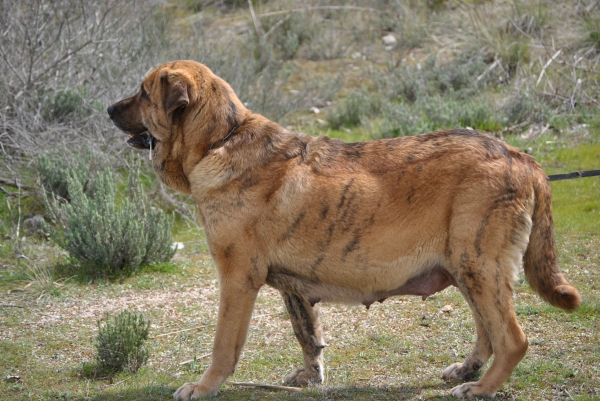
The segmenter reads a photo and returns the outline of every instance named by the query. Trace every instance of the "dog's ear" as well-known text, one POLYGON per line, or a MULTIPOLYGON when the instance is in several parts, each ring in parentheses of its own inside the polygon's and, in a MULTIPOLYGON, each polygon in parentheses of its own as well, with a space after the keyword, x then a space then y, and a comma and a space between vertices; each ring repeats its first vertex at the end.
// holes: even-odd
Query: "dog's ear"
POLYGON ((164 108, 167 114, 171 113, 177 109, 187 106, 189 103, 188 86, 183 80, 179 80, 174 82, 167 85, 164 101, 164 108))

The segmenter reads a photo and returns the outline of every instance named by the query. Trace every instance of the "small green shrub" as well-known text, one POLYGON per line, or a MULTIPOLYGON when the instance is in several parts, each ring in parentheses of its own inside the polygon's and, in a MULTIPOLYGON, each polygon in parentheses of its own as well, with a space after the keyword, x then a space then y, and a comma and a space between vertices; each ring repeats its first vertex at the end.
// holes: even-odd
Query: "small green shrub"
POLYGON ((65 122, 70 118, 76 117, 77 118, 88 116, 92 110, 85 103, 82 94, 68 89, 60 91, 53 95, 44 98, 42 109, 42 117, 49 122, 65 122))
POLYGON ((533 2, 524 0, 513 0, 511 14, 507 23, 506 28, 506 32, 516 35, 534 35, 538 37, 541 37, 544 31, 544 26, 547 25, 549 16, 547 7, 540 1, 533 2))
POLYGON ((386 93, 389 98, 393 100, 401 99, 413 103, 417 101, 421 97, 427 93, 426 83, 429 78, 418 68, 403 65, 393 69, 390 74, 377 75, 374 77, 378 90, 386 93))
POLYGON ((584 16, 584 20, 583 35, 582 45, 589 48, 593 48, 593 52, 590 52, 594 55, 597 55, 600 50, 600 15, 597 13, 591 13, 584 16))
POLYGON ((424 132, 431 131, 430 126, 420 113, 416 112, 410 104, 404 103, 390 103, 385 106, 382 111, 383 120, 380 129, 380 136, 383 138, 390 138, 402 136, 416 135, 424 132))
MULTIPOLYGON (((473 8, 470 13, 470 19, 472 26, 471 30, 474 36, 468 39, 469 43, 472 45, 476 43, 479 48, 483 47, 500 62, 502 68, 508 75, 506 78, 514 77, 520 66, 528 64, 531 58, 530 37, 522 34, 520 30, 507 29, 506 25, 499 25, 494 18, 482 8, 473 8)), ((511 24, 512 28, 516 25, 511 24)))
POLYGON ((386 138, 418 134, 435 130, 470 127, 475 129, 487 131, 496 131, 502 127, 495 112, 484 102, 454 100, 438 97, 431 97, 414 104, 407 103, 389 104, 384 108, 382 113, 383 121, 380 127, 380 136, 386 138))
POLYGON ((126 310, 112 318, 107 312, 104 322, 98 321, 98 332, 95 345, 97 352, 96 359, 97 367, 100 371, 112 373, 122 371, 134 373, 147 362, 149 353, 145 345, 149 332, 150 322, 145 320, 141 313, 133 313, 126 310))
POLYGON ((379 111, 381 107, 381 101, 378 97, 370 96, 358 91, 354 91, 341 103, 335 108, 327 114, 326 118, 331 128, 338 129, 341 127, 352 127, 361 124, 365 118, 371 116, 379 111))
POLYGON ((510 125, 522 123, 542 123, 548 121, 551 115, 551 112, 548 106, 540 99, 530 92, 523 91, 517 93, 509 99, 503 106, 501 110, 505 118, 507 125, 510 125))
POLYGON ((453 61, 438 65, 436 58, 430 57, 422 64, 411 66, 404 64, 393 66, 386 73, 374 74, 374 79, 377 90, 386 94, 391 99, 395 101, 399 99, 413 103, 428 97, 442 95, 446 97, 457 99, 466 99, 479 93, 482 88, 496 80, 497 76, 493 71, 486 71, 488 66, 481 52, 458 54, 453 61))
POLYGON ((431 122, 432 130, 454 128, 462 128, 471 127, 479 130, 494 131, 500 128, 500 124, 497 119, 495 113, 485 102, 475 101, 450 100, 438 97, 433 97, 419 105, 423 108, 426 118, 431 122))
MULTIPOLYGON (((288 18, 283 20, 283 24, 278 18, 272 18, 273 26, 270 27, 274 29, 271 37, 274 47, 279 51, 283 59, 293 59, 299 47, 304 43, 310 42, 315 35, 318 34, 320 24, 315 22, 318 16, 314 13, 292 13, 288 18)), ((272 21, 268 18, 267 23, 272 21)))
POLYGON ((492 72, 488 71, 484 74, 488 66, 481 53, 477 52, 473 54, 465 53, 458 54, 453 62, 445 65, 435 66, 432 69, 433 81, 438 93, 448 95, 458 99, 465 99, 478 93, 480 88, 493 81, 498 77, 492 72))
POLYGON ((71 203, 61 203, 54 199, 45 198, 47 207, 57 221, 62 224, 62 231, 48 227, 52 239, 70 254, 89 273, 96 276, 109 276, 134 273, 141 265, 169 261, 176 251, 172 247, 171 229, 173 220, 159 209, 150 207, 142 193, 142 189, 138 178, 138 171, 135 167, 130 173, 126 196, 119 202, 117 198, 117 181, 114 175, 107 169, 98 173, 97 177, 89 183, 89 189, 85 193, 82 183, 71 172, 68 177, 68 191, 71 198, 71 203))
POLYGON ((47 194, 52 193, 68 201, 70 200, 67 181, 69 174, 82 185, 85 191, 89 177, 95 173, 92 151, 87 151, 81 156, 71 159, 65 158, 65 156, 57 153, 49 154, 38 154, 36 168, 41 186, 47 194))

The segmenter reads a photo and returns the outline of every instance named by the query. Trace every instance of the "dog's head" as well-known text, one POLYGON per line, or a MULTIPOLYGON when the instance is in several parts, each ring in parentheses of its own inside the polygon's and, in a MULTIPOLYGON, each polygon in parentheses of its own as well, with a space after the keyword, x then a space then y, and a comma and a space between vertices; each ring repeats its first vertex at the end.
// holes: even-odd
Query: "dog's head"
POLYGON ((180 61, 160 66, 148 73, 136 94, 120 101, 108 107, 107 111, 114 124, 129 136, 128 145, 138 149, 149 149, 158 142, 169 141, 175 124, 180 123, 181 117, 185 110, 194 99, 192 95, 198 93, 199 77, 202 77, 202 70, 207 68, 198 63, 187 61, 180 61))
POLYGON ((162 65, 147 73, 137 93, 108 107, 107 111, 114 124, 129 136, 127 143, 136 149, 151 149, 154 169, 163 182, 175 189, 186 193, 190 191, 187 175, 196 164, 230 132, 235 129, 249 112, 239 100, 229 85, 211 72, 209 68, 195 61, 181 60, 162 65))

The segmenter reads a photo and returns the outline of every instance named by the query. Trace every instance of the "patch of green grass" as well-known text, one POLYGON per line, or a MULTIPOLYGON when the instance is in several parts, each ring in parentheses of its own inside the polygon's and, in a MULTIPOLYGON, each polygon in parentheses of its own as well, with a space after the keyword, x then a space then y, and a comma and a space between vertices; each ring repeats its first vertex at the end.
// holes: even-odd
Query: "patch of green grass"
MULTIPOLYGON (((596 177, 585 178, 552 182, 553 204, 552 209, 557 233, 576 232, 600 233, 600 179, 596 177)), ((591 144, 591 145, 582 144, 574 148, 557 148, 552 155, 552 163, 545 163, 548 159, 541 159, 542 165, 549 164, 546 170, 548 174, 596 169, 600 168, 600 145, 591 144)))
MULTIPOLYGON (((597 235, 600 231, 600 179, 597 176, 575 179, 550 182, 552 190, 553 201, 552 208, 555 226, 555 231, 559 234, 576 233, 597 235)), ((522 149, 531 148, 533 155, 548 175, 587 170, 595 170, 600 168, 600 144, 593 138, 573 146, 568 146, 569 137, 544 135, 533 140, 521 139, 517 136, 506 137, 507 142, 522 149)))
POLYGON ((139 273, 157 273, 172 274, 176 274, 181 272, 181 266, 171 262, 161 262, 163 263, 158 263, 142 266, 139 273))
POLYGON ((596 54, 600 48, 600 16, 595 12, 593 12, 584 16, 583 31, 584 35, 582 39, 582 45, 587 46, 593 48, 596 54))
POLYGON ((358 127, 346 128, 341 128, 336 130, 330 129, 325 132, 314 131, 310 133, 316 135, 324 135, 342 140, 346 142, 360 142, 369 140, 373 139, 372 134, 372 130, 368 127, 362 127, 358 127))

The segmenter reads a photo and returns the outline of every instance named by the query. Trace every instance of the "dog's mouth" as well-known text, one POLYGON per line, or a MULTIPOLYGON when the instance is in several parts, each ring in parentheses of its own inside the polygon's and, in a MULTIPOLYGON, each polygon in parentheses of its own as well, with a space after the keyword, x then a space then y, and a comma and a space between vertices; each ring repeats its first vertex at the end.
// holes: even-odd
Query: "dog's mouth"
POLYGON ((129 139, 127 140, 127 144, 132 147, 138 149, 145 149, 149 150, 155 148, 156 140, 148 131, 146 131, 139 134, 129 134, 129 139))

